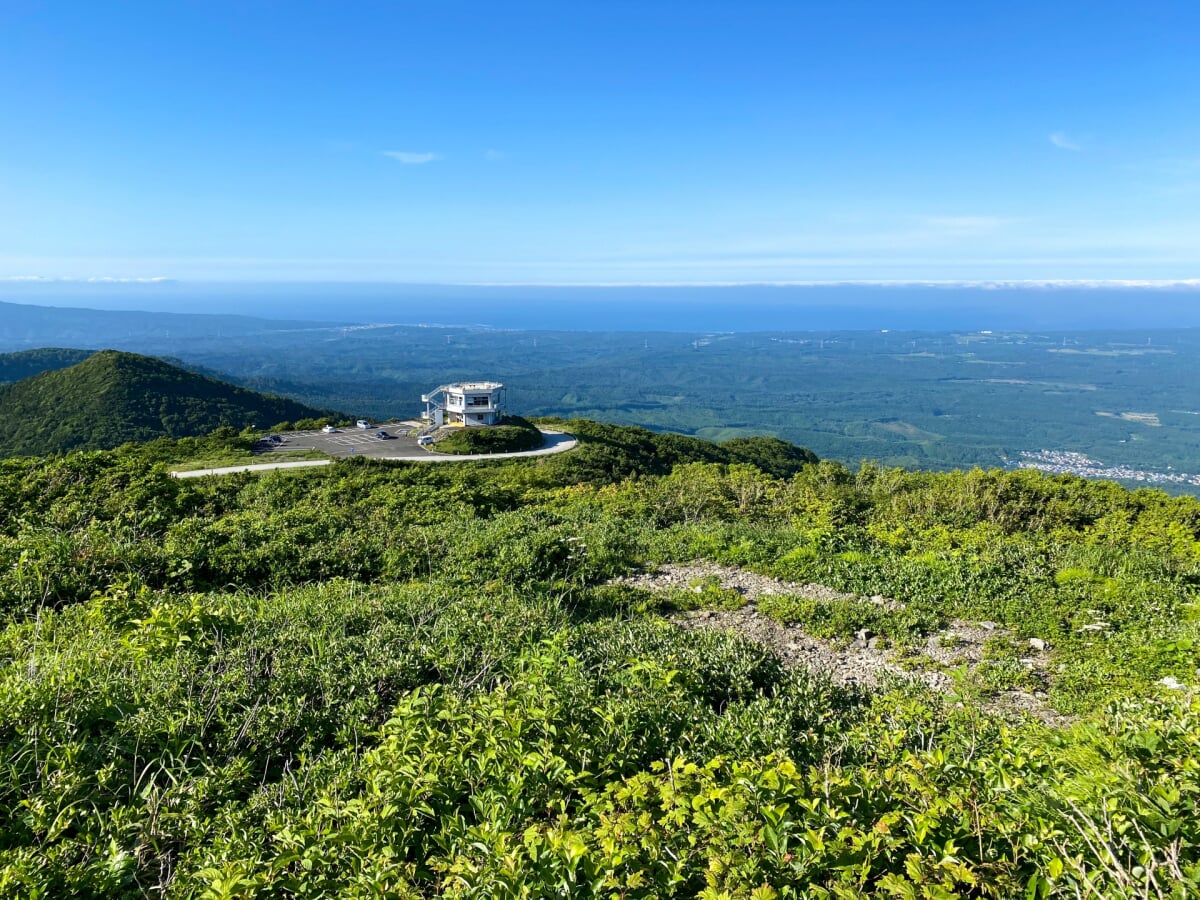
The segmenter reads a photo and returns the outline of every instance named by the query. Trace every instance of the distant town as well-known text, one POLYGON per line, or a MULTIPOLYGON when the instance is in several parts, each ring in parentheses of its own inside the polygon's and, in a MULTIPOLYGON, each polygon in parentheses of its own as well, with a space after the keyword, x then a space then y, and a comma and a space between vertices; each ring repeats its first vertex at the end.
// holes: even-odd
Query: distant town
POLYGON ((1155 472, 1136 469, 1121 465, 1108 465, 1077 452, 1051 450, 1021 451, 1020 458, 1013 464, 1016 468, 1031 469, 1053 474, 1070 474, 1088 478, 1106 479, 1154 484, 1182 484, 1200 486, 1200 475, 1174 472, 1155 472))

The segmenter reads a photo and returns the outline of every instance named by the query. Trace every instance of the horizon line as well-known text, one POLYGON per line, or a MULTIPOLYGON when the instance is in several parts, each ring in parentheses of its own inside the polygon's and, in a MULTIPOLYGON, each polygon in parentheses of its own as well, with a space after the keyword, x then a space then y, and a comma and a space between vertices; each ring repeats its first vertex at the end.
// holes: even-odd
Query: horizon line
POLYGON ((908 287, 1002 289, 1027 288, 1200 288, 1200 278, 1136 279, 1064 278, 1016 279, 839 279, 783 280, 667 281, 546 281, 439 281, 304 279, 185 279, 163 276, 141 277, 93 276, 89 277, 14 275, 0 277, 0 284, 15 285, 145 286, 212 285, 393 285, 399 287, 555 288, 709 288, 754 287, 908 287))

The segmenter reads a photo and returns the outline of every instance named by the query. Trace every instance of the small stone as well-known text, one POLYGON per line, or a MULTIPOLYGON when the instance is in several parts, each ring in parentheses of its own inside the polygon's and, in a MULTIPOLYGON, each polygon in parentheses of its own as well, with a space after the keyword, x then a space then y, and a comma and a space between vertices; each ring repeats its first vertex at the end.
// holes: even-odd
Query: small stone
POLYGON ((1046 641, 1037 637, 1028 639, 1028 644, 1031 648, 1040 652, 1044 652, 1050 649, 1050 644, 1046 641))
POLYGON ((1180 682, 1172 676, 1168 676, 1159 680, 1158 684, 1159 684, 1171 690, 1184 690, 1185 685, 1180 682))
POLYGON ((997 629, 998 627, 997 623, 990 621, 980 621, 979 626, 982 630, 993 631, 997 629))
POLYGON ((872 650, 877 650, 882 648, 883 642, 881 638, 877 637, 872 637, 867 642, 867 647, 872 650))
POLYGON ((855 635, 856 643, 863 645, 866 645, 873 635, 870 629, 864 628, 856 632, 855 635))

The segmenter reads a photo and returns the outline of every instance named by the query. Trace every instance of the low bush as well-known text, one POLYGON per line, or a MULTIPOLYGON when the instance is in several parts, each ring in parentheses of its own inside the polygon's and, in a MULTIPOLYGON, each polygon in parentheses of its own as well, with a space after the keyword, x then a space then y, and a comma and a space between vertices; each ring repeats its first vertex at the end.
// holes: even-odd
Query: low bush
POLYGON ((534 425, 519 417, 505 417, 500 425, 484 427, 466 427, 455 429, 436 441, 433 448, 438 452, 456 454, 504 453, 526 451, 540 448, 544 442, 544 436, 534 425))

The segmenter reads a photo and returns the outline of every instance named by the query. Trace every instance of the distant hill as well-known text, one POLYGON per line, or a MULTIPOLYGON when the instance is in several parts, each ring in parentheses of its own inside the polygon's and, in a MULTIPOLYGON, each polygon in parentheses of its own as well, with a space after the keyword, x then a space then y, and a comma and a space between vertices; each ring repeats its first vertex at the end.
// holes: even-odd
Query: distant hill
POLYGON ((15 382, 44 372, 66 368, 77 364, 94 354, 95 350, 88 350, 57 348, 41 348, 30 350, 0 354, 0 383, 15 382))
POLYGON ((66 368, 43 372, 9 385, 0 385, 0 457, 41 454, 72 449, 101 449, 133 441, 207 434, 219 426, 266 428, 280 422, 323 417, 331 413, 282 398, 264 395, 182 369, 155 358, 106 349, 66 368))
POLYGON ((160 352, 165 348, 181 349, 197 343, 207 346, 229 340, 256 340, 299 331, 325 330, 334 326, 329 323, 266 319, 247 316, 108 310, 30 305, 0 301, 0 350, 18 350, 55 344, 65 344, 96 349, 112 347, 160 352))

